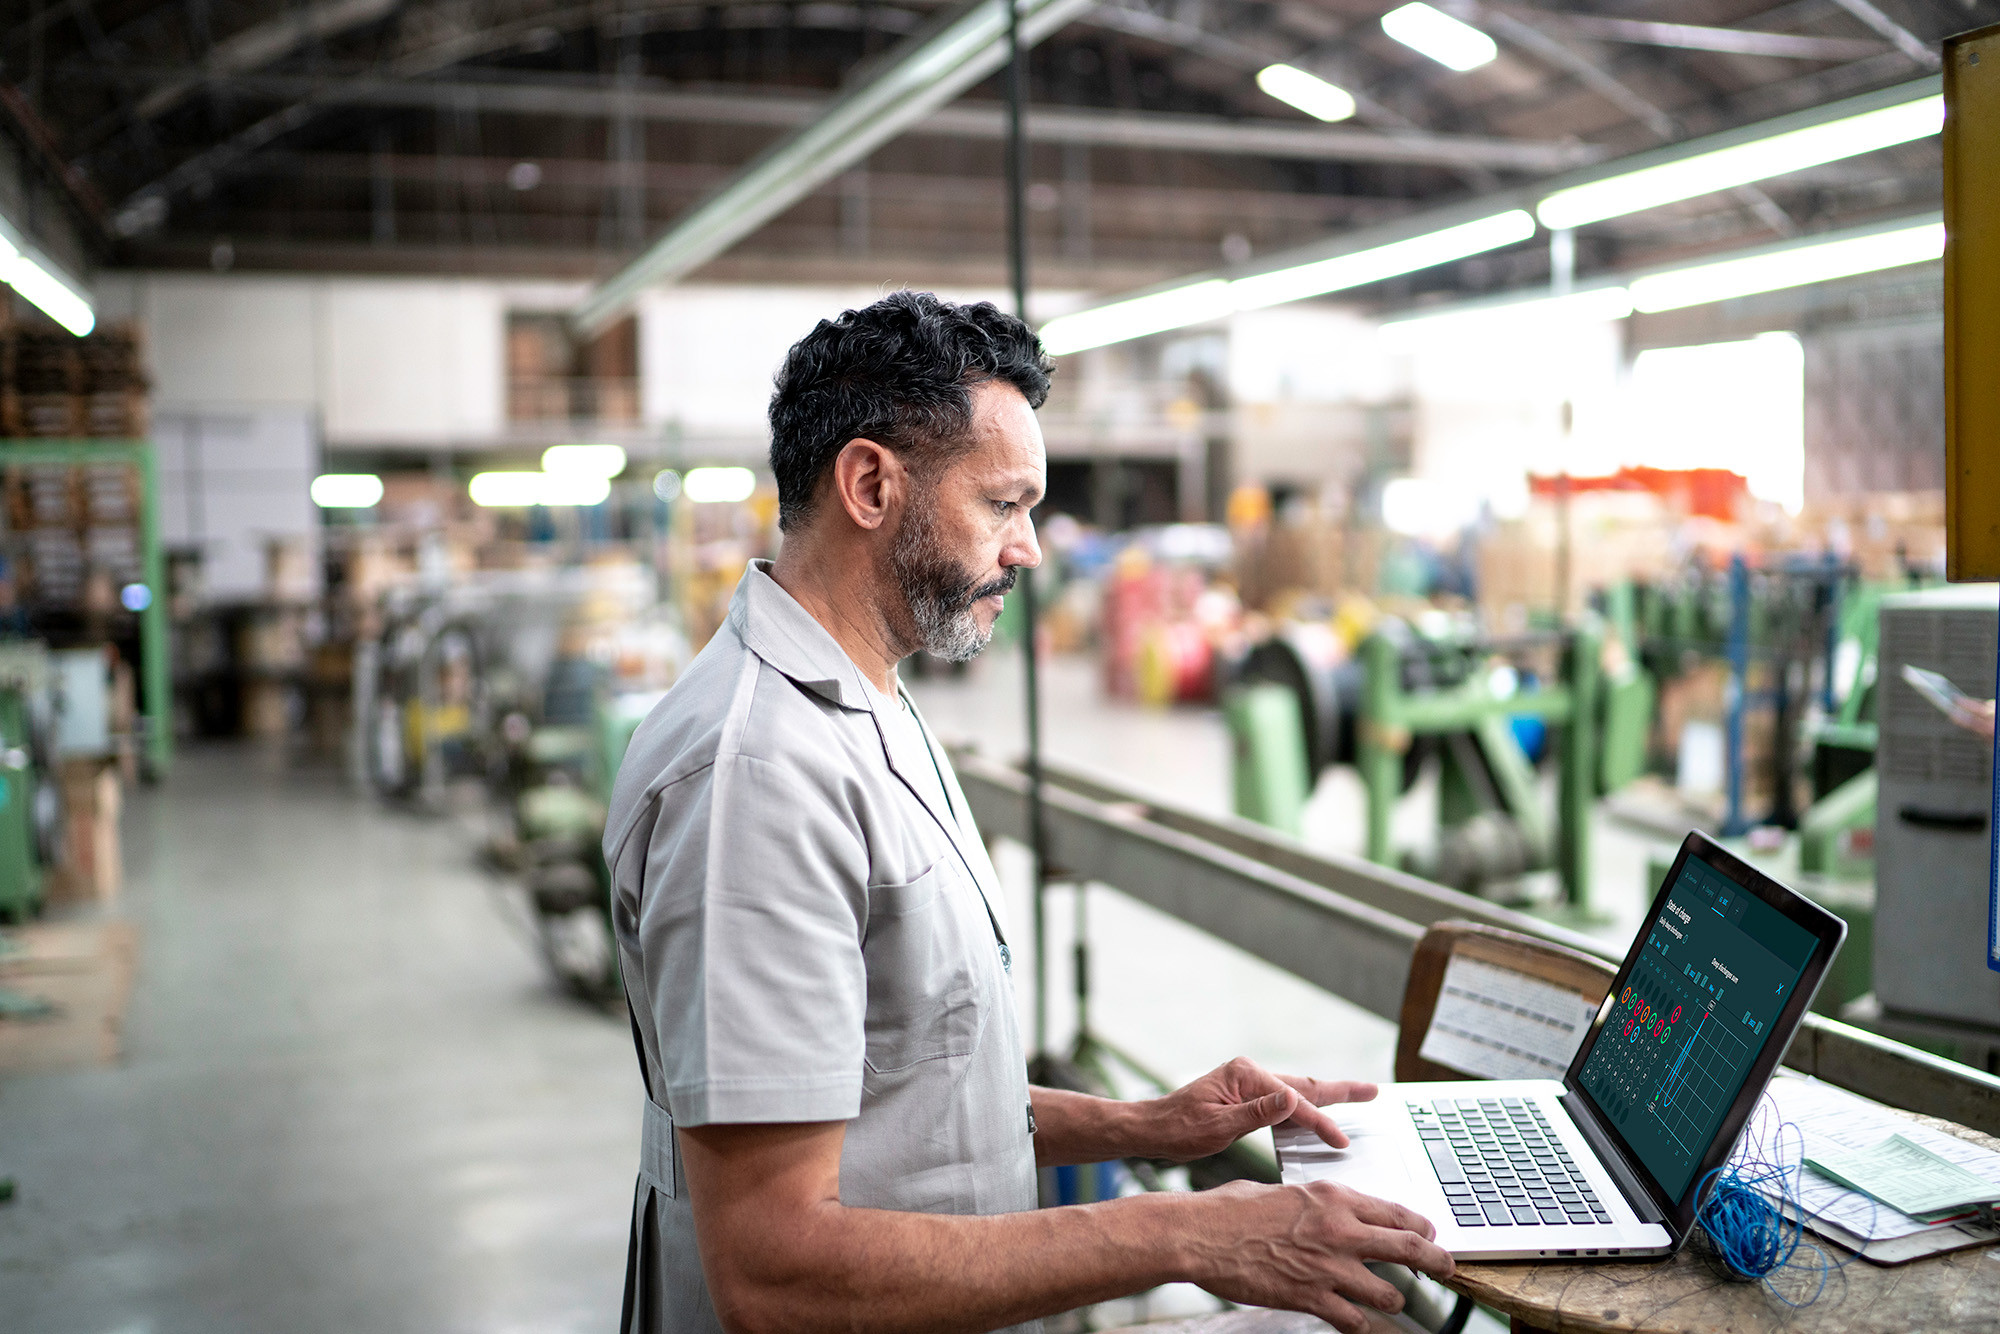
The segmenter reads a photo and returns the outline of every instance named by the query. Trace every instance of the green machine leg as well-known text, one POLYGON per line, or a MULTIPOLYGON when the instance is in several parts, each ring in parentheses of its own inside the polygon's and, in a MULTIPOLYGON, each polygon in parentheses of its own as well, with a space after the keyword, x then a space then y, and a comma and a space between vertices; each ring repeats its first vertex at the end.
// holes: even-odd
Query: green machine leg
POLYGON ((22 921, 40 907, 43 889, 42 876, 37 856, 34 817, 35 775, 28 757, 29 734, 27 702, 17 689, 0 689, 0 919, 22 921))
POLYGON ((1366 793, 1367 824, 1365 854, 1369 861, 1384 865, 1392 864, 1390 829, 1394 807, 1401 790, 1403 755, 1409 744, 1409 731, 1395 723, 1399 693, 1400 654, 1397 646, 1381 635, 1370 635, 1360 648, 1366 674, 1360 714, 1355 762, 1366 793))
POLYGON ((1569 644, 1566 666, 1572 706, 1562 728, 1556 863, 1569 909, 1580 915, 1589 912, 1591 864, 1591 819, 1597 794, 1598 756, 1596 717, 1601 678, 1601 639, 1593 629, 1578 628, 1569 644))
POLYGON ((1274 684, 1259 684, 1230 691, 1224 700, 1224 714, 1232 739, 1234 801, 1236 814, 1296 836, 1303 833, 1303 811, 1313 786, 1307 763, 1303 722, 1297 697, 1292 691, 1274 684))

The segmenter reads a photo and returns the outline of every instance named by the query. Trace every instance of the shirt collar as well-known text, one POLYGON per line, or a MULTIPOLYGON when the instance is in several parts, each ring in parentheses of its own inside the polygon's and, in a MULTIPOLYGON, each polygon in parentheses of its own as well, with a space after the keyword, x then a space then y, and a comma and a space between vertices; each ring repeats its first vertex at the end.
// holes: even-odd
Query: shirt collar
POLYGON ((729 623, 746 646, 765 662, 797 684, 845 708, 873 712, 881 698, 867 683, 856 665, 827 629, 770 576, 771 561, 759 559, 750 561, 729 605, 729 623))

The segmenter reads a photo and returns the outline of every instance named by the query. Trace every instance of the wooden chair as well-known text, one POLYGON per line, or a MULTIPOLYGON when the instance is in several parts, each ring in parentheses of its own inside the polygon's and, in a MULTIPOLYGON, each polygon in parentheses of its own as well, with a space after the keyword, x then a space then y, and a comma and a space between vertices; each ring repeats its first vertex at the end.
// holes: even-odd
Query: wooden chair
POLYGON ((1468 1079, 1482 1077, 1425 1059, 1419 1053, 1430 1030, 1448 964, 1455 955, 1479 961, 1575 992, 1594 1008, 1602 1002, 1616 973, 1611 964, 1568 947, 1503 929, 1462 921, 1443 921, 1430 926, 1415 950, 1402 1004, 1393 1078, 1400 1082, 1468 1079))

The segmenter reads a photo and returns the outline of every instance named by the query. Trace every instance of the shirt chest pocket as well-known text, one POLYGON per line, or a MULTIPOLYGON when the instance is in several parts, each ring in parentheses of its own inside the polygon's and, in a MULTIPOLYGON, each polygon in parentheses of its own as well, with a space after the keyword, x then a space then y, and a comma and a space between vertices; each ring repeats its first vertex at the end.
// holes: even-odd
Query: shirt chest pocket
POLYGON ((910 882, 870 887, 869 919, 863 950, 868 995, 865 1022, 865 1058, 870 1069, 880 1074, 905 1069, 925 1061, 970 1054, 976 1046, 981 1018, 981 994, 972 939, 966 925, 962 896, 974 892, 949 854, 910 882))

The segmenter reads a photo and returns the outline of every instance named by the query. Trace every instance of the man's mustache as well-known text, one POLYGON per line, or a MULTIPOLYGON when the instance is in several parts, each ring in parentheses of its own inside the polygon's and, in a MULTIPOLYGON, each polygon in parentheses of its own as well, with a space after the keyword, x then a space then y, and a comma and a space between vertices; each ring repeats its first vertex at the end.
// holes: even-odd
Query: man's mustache
POLYGON ((1010 567, 1001 578, 973 590, 966 600, 969 605, 987 597, 1005 594, 1014 588, 1018 573, 1018 567, 1010 567))

